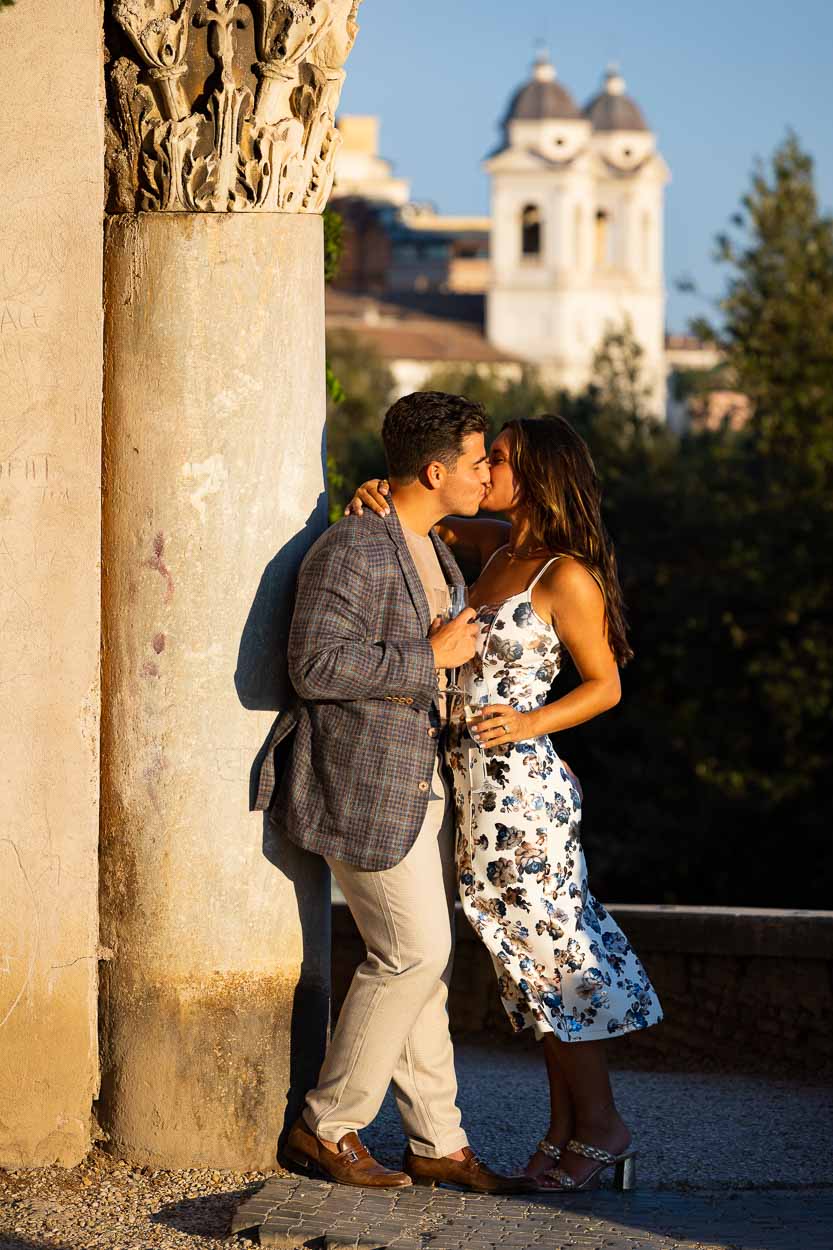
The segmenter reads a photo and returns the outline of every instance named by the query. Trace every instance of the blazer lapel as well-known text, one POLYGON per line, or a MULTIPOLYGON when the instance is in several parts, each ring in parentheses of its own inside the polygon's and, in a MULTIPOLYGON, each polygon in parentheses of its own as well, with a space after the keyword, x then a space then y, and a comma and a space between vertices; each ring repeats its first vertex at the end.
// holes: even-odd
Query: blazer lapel
POLYGON ((390 514, 384 518, 389 534, 396 548, 396 552, 406 586, 414 605, 423 633, 427 637, 431 622, 429 606, 421 580, 409 551, 401 524, 398 519, 392 499, 390 505, 390 514))

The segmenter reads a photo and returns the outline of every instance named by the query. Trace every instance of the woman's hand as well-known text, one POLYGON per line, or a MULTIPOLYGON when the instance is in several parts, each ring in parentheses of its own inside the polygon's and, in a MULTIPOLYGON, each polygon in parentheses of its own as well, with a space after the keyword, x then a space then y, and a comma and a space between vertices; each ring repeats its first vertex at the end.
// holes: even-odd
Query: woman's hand
POLYGON ((484 706, 478 717, 470 722, 469 728, 474 731, 475 741, 484 748, 492 748, 515 742, 524 741, 536 736, 531 719, 532 714, 519 712, 510 705, 495 704, 484 706))
POLYGON ((378 515, 383 516, 389 515, 390 511, 389 500, 389 482, 385 479, 370 479, 358 487, 352 499, 345 509, 344 516, 355 515, 362 515, 364 505, 378 515))

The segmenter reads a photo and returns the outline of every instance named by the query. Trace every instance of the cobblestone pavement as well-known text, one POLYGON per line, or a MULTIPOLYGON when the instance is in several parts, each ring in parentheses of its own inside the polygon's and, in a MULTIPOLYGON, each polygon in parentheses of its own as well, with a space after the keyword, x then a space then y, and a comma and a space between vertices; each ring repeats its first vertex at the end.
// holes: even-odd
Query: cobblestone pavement
POLYGON ((622 1194, 605 1191, 563 1199, 539 1196, 496 1198, 415 1187, 404 1191, 353 1190, 313 1180, 274 1178, 236 1211, 232 1231, 258 1237, 261 1246, 290 1250, 312 1245, 327 1250, 514 1250, 718 1250, 830 1250, 833 1240, 833 1192, 783 1191, 683 1193, 657 1192, 622 1194))
MULTIPOLYGON (((496 1243, 521 1250, 523 1246, 589 1250, 714 1250, 833 1250, 833 1108, 829 1086, 761 1077, 620 1071, 614 1077, 618 1101, 634 1131, 639 1150, 638 1190, 629 1196, 606 1192, 559 1201, 553 1197, 494 1200, 420 1189, 400 1194, 394 1212, 398 1241, 389 1228, 391 1199, 373 1192, 362 1199, 349 1244, 357 1247, 359 1231, 371 1230, 370 1250, 389 1244, 408 1250, 408 1230, 411 1250, 443 1250, 462 1234, 469 1250, 484 1250, 496 1243)), ((331 1250, 340 1244, 332 1237, 356 1209, 358 1192, 289 1177, 278 1168, 257 1174, 197 1168, 178 1172, 128 1166, 96 1150, 74 1169, 0 1170, 0 1250, 234 1250, 228 1236, 231 1218, 255 1195, 261 1219, 274 1207, 273 1227, 264 1231, 264 1244, 299 1221, 298 1204, 306 1193, 305 1221, 323 1213, 331 1250), (264 1184, 278 1187, 274 1202, 264 1184), (276 1227, 280 1206, 284 1228, 276 1227)), ((473 1146, 492 1163, 508 1171, 523 1161, 546 1123, 546 1088, 538 1051, 513 1046, 498 1050, 465 1044, 456 1047, 461 1103, 473 1146)), ((390 1098, 363 1138, 383 1163, 398 1164, 404 1142, 395 1108, 390 1098)), ((310 1222, 287 1242, 295 1250, 314 1233, 310 1222)))

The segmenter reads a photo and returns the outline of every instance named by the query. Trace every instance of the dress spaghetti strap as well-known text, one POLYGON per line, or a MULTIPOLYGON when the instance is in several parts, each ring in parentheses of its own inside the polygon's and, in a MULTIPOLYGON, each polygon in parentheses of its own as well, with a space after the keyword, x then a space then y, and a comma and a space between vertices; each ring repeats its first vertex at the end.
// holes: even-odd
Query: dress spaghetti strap
POLYGON ((563 557, 560 554, 548 560, 535 576, 527 588, 526 592, 530 598, 535 587, 542 577, 551 566, 555 562, 563 557))
POLYGON ((509 544, 503 544, 502 546, 495 549, 482 567, 476 580, 480 579, 487 568, 496 555, 505 548, 509 544))

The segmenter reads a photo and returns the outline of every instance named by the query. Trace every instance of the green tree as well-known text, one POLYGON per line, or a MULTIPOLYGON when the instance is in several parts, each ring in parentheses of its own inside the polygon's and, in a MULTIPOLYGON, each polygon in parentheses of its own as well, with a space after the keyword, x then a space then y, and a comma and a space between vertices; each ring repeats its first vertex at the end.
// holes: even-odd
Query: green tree
POLYGON ((793 134, 774 153, 769 170, 759 163, 734 224, 741 237, 718 239, 719 255, 734 270, 720 308, 725 325, 715 334, 754 410, 749 429, 737 448, 735 471, 749 483, 737 516, 732 562, 743 600, 726 614, 749 680, 760 682, 766 703, 766 723, 776 731, 772 751, 778 762, 771 773, 752 779, 776 800, 814 803, 819 812, 830 808, 820 789, 831 762, 828 743, 833 663, 830 640, 831 580, 828 554, 831 538, 831 476, 833 453, 833 220, 820 211, 813 181, 813 162, 793 134))
MULTIPOLYGON (((717 258, 733 270, 719 307, 723 323, 717 328, 706 321, 695 322, 694 330, 720 344, 739 387, 752 401, 754 414, 750 431, 758 451, 774 465, 780 463, 816 486, 827 480, 833 461, 833 389, 830 370, 833 359, 833 219, 820 212, 813 177, 813 162, 793 133, 774 152, 769 169, 759 162, 754 171, 751 186, 733 220, 737 235, 723 234, 717 240, 717 258)), ((791 472, 789 487, 796 481, 791 472)))
POLYGON ((350 330, 331 330, 327 336, 327 360, 332 376, 338 380, 338 391, 335 395, 331 386, 328 404, 327 427, 328 458, 331 463, 329 483, 331 518, 337 520, 356 485, 367 478, 383 474, 385 461, 381 437, 381 424, 394 388, 394 376, 379 355, 350 330))
POLYGON ((833 219, 820 211, 814 186, 812 160, 792 134, 776 150, 768 168, 758 163, 734 224, 740 237, 720 236, 717 254, 732 269, 726 292, 718 307, 724 321, 719 329, 702 325, 722 347, 739 386, 750 398, 753 412, 746 430, 723 449, 715 467, 729 521, 718 556, 729 588, 722 614, 724 635, 736 668, 735 698, 747 707, 757 723, 749 729, 757 751, 750 767, 736 771, 720 758, 714 760, 714 776, 723 789, 765 806, 770 818, 800 808, 802 826, 817 837, 830 814, 827 779, 831 763, 829 731, 833 690, 833 643, 829 634, 833 602, 829 553, 833 533, 833 219))
POLYGON ((644 376, 644 350, 635 337, 631 320, 626 317, 620 326, 607 329, 593 358, 591 386, 597 397, 600 406, 616 412, 619 416, 626 415, 631 423, 644 421, 647 415, 650 389, 646 384, 644 376))
POLYGON ((558 394, 542 384, 537 370, 530 366, 522 367, 519 377, 509 378, 493 367, 436 368, 425 383, 425 389, 429 389, 464 395, 471 401, 483 404, 489 417, 489 437, 494 438, 506 421, 519 417, 539 415, 547 411, 552 411, 558 402, 558 394))
POLYGON ((649 470, 656 475, 665 471, 669 457, 675 453, 677 442, 669 433, 664 423, 650 413, 649 404, 651 391, 644 378, 644 351, 635 337, 630 321, 626 318, 620 326, 608 328, 593 356, 591 380, 585 390, 577 395, 562 394, 558 400, 558 410, 567 417, 587 441, 612 506, 616 500, 611 493, 620 481, 626 486, 634 474, 649 470))
POLYGON ((323 217, 324 249, 324 274, 326 283, 331 282, 338 274, 343 248, 343 219, 338 213, 328 207, 324 212, 323 217))
POLYGON ((605 791, 589 801, 589 826, 605 835, 600 849, 612 894, 631 893, 641 855, 652 858, 652 880, 669 900, 808 906, 829 900, 830 732, 833 662, 830 546, 833 538, 830 454, 833 363, 833 241, 830 220, 817 210, 811 163, 792 136, 774 155, 770 174, 759 165, 735 222, 743 240, 719 239, 720 256, 731 269, 718 330, 702 323, 693 328, 720 343, 733 378, 753 403, 746 429, 702 432, 665 447, 648 425, 628 450, 609 438, 615 422, 608 422, 604 450, 596 441, 599 414, 591 407, 586 433, 602 470, 632 621, 636 661, 624 676, 625 698, 617 711, 592 726, 576 749, 604 753, 605 791), (803 852, 816 867, 811 877, 779 872, 785 833, 800 838, 803 852), (614 833, 625 802, 625 837, 614 833))

